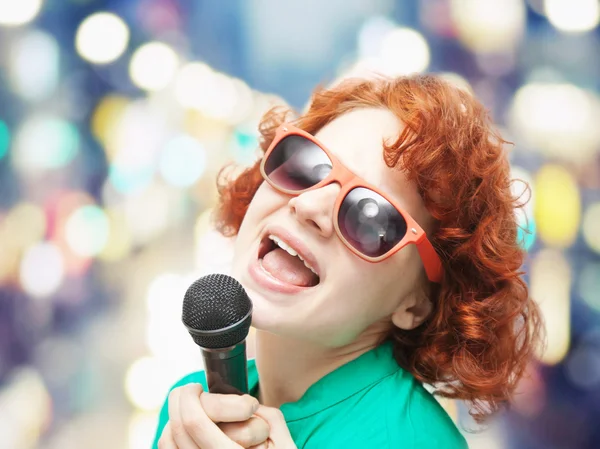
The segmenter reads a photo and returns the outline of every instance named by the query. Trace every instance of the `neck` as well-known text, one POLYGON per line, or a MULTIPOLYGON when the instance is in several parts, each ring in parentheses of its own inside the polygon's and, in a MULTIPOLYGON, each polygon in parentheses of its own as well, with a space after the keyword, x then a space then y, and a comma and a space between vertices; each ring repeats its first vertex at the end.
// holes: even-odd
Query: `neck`
POLYGON ((360 338, 353 342, 342 347, 332 348, 325 347, 306 341, 279 336, 265 331, 257 330, 255 335, 256 353, 256 364, 259 375, 259 402, 264 405, 278 408, 284 403, 298 401, 311 386, 324 376, 377 346, 379 340, 373 336, 366 338, 360 338))

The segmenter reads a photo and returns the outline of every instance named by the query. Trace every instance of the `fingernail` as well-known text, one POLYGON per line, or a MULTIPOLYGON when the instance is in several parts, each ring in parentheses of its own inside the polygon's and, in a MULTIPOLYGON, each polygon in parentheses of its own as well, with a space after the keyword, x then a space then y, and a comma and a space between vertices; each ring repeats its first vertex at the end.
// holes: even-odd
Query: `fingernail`
POLYGON ((252 413, 256 412, 260 406, 259 402, 256 400, 253 405, 252 408, 252 413))

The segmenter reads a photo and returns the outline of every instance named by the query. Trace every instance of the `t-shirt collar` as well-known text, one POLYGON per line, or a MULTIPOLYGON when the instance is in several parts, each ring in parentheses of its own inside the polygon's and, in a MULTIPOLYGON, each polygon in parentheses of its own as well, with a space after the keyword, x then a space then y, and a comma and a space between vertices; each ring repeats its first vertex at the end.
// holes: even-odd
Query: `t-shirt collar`
MULTIPOLYGON (((301 398, 296 402, 282 404, 280 408, 288 422, 305 418, 332 406, 401 369, 393 357, 393 347, 391 342, 386 342, 381 345, 367 352, 324 376, 309 388, 301 398)), ((249 382, 253 387, 251 393, 256 393, 258 385, 258 379, 253 374, 249 372, 249 382)))

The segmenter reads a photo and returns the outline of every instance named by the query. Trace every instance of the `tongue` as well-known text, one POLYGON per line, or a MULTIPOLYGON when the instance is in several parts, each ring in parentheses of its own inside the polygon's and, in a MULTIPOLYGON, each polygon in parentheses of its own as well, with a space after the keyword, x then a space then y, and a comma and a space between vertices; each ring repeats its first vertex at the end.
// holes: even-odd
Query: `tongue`
POLYGON ((295 256, 291 255, 281 248, 276 248, 265 255, 262 260, 262 267, 274 277, 282 281, 299 286, 315 286, 318 282, 318 276, 305 266, 302 260, 295 256))

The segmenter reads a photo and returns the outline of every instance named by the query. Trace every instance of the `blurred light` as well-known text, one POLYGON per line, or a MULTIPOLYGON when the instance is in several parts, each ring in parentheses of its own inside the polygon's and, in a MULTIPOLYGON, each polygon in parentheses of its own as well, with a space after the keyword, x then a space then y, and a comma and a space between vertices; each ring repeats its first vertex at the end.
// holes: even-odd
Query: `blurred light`
POLYGON ((567 375, 573 384, 583 389, 594 390, 600 385, 600 329, 597 329, 584 335, 580 342, 570 354, 566 362, 566 371, 567 375))
POLYGON ((158 413, 147 413, 137 412, 130 418, 128 433, 129 449, 147 449, 151 447, 153 442, 154 436, 156 429, 156 424, 158 421, 158 413))
POLYGON ((578 230, 581 217, 581 208, 579 190, 576 182, 572 175, 564 167, 557 165, 544 165, 537 174, 535 183, 536 201, 534 206, 536 223, 540 237, 546 244, 561 248, 565 248, 571 245, 575 240, 578 230))
POLYGON ((174 50, 166 44, 159 42, 150 42, 139 47, 134 53, 131 59, 129 70, 130 76, 134 84, 143 89, 151 91, 163 89, 169 84, 176 72, 179 62, 178 57, 174 50))
POLYGON ((199 141, 187 135, 179 135, 170 140, 165 146, 159 162, 159 171, 163 178, 169 183, 174 186, 184 188, 192 186, 204 173, 206 166, 206 151, 199 141))
POLYGON ((51 35, 39 30, 34 30, 21 37, 11 46, 10 51, 9 75, 11 84, 14 91, 23 98, 34 101, 45 99, 54 92, 58 84, 60 72, 59 67, 60 51, 58 41, 51 35))
POLYGON ((547 155, 571 162, 584 163, 595 154, 600 143, 600 127, 596 126, 600 119, 600 105, 597 99, 590 93, 569 84, 530 83, 519 88, 514 97, 510 111, 509 120, 512 128, 522 136, 524 141, 532 148, 542 152, 547 155))
POLYGON ((116 190, 124 194, 134 194, 146 188, 152 181, 154 173, 154 167, 137 167, 116 163, 109 168, 109 180, 116 190))
POLYGON ((532 263, 530 274, 530 295, 539 304, 546 329, 552 330, 547 335, 545 352, 539 355, 542 362, 551 365, 557 364, 564 358, 568 351, 570 343, 570 298, 571 276, 569 264, 561 252, 553 249, 544 249, 537 254, 532 263))
POLYGON ((126 49, 129 41, 130 35, 129 29, 125 22, 118 16, 112 13, 104 12, 99 12, 88 16, 79 26, 76 32, 75 43, 76 50, 82 58, 97 64, 106 64, 114 61, 120 57, 126 49))
POLYGON ((125 391, 128 399, 136 408, 146 411, 154 411, 159 409, 163 403, 166 397, 166 393, 172 385, 173 379, 168 375, 168 371, 158 358, 152 357, 144 357, 137 360, 131 365, 127 371, 125 379, 125 391))
POLYGON ((103 210, 99 207, 95 205, 87 205, 75 210, 67 220, 65 229, 67 242, 72 251, 79 256, 88 257, 92 257, 97 255, 103 250, 107 243, 110 231, 109 222, 103 210))
POLYGON ((392 75, 401 75, 424 71, 428 67, 430 60, 430 53, 428 44, 424 37, 418 32, 412 29, 406 28, 396 28, 388 33, 384 38, 381 45, 379 56, 385 73, 392 75))
POLYGON ((107 244, 99 255, 99 258, 105 261, 117 261, 122 259, 129 254, 131 247, 131 236, 128 229, 125 215, 121 211, 113 210, 108 210, 107 215, 109 222, 109 234, 107 244))
POLYGON ((162 234, 167 228, 172 220, 178 220, 177 209, 180 202, 180 193, 158 183, 153 183, 142 191, 128 197, 124 206, 125 219, 134 245, 145 244, 162 234))
POLYGON ((600 254, 600 202, 597 202, 590 205, 584 213, 582 230, 584 239, 589 247, 594 251, 600 254))
POLYGON ((10 132, 8 127, 4 121, 0 120, 0 161, 8 154, 8 152, 10 145, 10 132))
POLYGON ((473 90, 468 80, 462 76, 456 73, 452 72, 444 72, 439 74, 440 77, 456 87, 472 94, 473 90))
POLYGON ((0 420, 0 434, 2 438, 2 447, 11 449, 32 448, 39 447, 40 439, 42 435, 47 429, 51 419, 52 408, 51 397, 40 373, 31 368, 25 368, 21 367, 14 370, 0 392, 0 408, 3 412, 2 420, 0 420))
POLYGON ((358 39, 358 44, 359 58, 366 58, 377 57, 381 48, 381 44, 386 36, 396 28, 396 24, 386 17, 378 16, 369 19, 363 24, 359 32, 358 39))
POLYGON ((589 31, 596 27, 600 21, 600 5, 598 0, 545 0, 544 7, 545 12, 550 23, 559 30, 567 32, 582 32, 589 31))
POLYGON ((175 95, 177 100, 183 107, 197 110, 211 118, 228 120, 233 123, 243 120, 251 113, 253 100, 252 92, 245 82, 214 71, 206 64, 196 62, 184 65, 178 72, 175 82, 175 95))
POLYGON ((39 207, 33 204, 24 202, 17 205, 9 211, 4 221, 5 231, 10 237, 13 244, 21 248, 25 248, 42 239, 45 235, 47 223, 44 211, 39 207))
POLYGON ((213 209, 207 209, 197 219, 194 231, 196 246, 196 270, 198 275, 216 273, 230 274, 233 261, 233 251, 234 247, 232 239, 224 236, 215 230, 211 222, 213 209))
POLYGON ((115 95, 107 95, 99 101, 92 115, 91 122, 91 130, 94 135, 104 146, 106 151, 107 157, 111 162, 114 157, 116 152, 116 144, 118 125, 122 120, 126 112, 130 102, 126 97, 115 95))
POLYGON ((579 275, 578 288, 579 294, 587 305, 595 311, 600 312, 600 262, 589 262, 584 265, 579 275))
POLYGON ((13 155, 13 160, 17 168, 24 172, 37 172, 47 169, 55 169, 65 166, 74 158, 79 148, 80 139, 77 127, 71 123, 53 116, 44 114, 40 114, 29 117, 21 126, 16 133, 13 155))
POLYGON ((518 234, 517 238, 522 248, 527 251, 534 245, 536 238, 536 224, 534 218, 534 206, 533 181, 530 173, 526 170, 517 166, 511 166, 511 192, 514 198, 518 199, 518 204, 522 204, 522 207, 516 207, 515 212, 517 217, 518 229, 518 234))
POLYGON ((32 21, 39 14, 42 4, 42 0, 0 0, 0 25, 11 26, 18 26, 32 21))
POLYGON ((522 0, 451 0, 451 14, 456 25, 461 42, 473 51, 486 53, 501 52, 514 48, 520 40, 524 32, 525 27, 526 9, 522 0))
POLYGON ((114 134, 107 143, 107 153, 112 160, 112 164, 109 171, 109 178, 111 182, 118 191, 125 194, 134 194, 146 188, 153 179, 160 152, 168 135, 169 123, 168 113, 164 107, 158 108, 153 107, 148 101, 139 101, 130 104, 122 114, 119 121, 115 125, 114 134))
POLYGON ((233 133, 231 140, 231 152, 237 164, 249 166, 256 162, 259 155, 258 149, 259 145, 258 139, 259 135, 257 128, 255 126, 243 125, 236 128, 233 133))
POLYGON ((20 281, 24 291, 32 296, 40 298, 49 296, 56 292, 62 283, 64 276, 64 264, 63 257, 58 247, 53 242, 41 242, 30 247, 25 253, 21 261, 20 274, 20 281))

